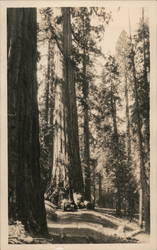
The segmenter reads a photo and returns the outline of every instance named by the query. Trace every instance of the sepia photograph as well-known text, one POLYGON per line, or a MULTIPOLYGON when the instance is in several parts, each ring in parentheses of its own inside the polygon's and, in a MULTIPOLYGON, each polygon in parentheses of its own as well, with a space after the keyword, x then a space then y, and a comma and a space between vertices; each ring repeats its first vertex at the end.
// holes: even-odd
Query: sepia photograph
MULTIPOLYGON (((152 231, 151 216, 157 221, 151 205, 151 177, 154 164, 151 160, 152 141, 151 124, 153 111, 151 111, 152 78, 151 47, 151 18, 152 8, 147 5, 128 5, 116 2, 115 6, 107 4, 86 4, 65 4, 61 0, 57 7, 50 1, 45 5, 28 5, 20 6, 16 0, 16 6, 6 6, 5 11, 5 19, 6 29, 5 33, 7 57, 6 62, 6 99, 3 108, 6 104, 6 161, 2 167, 7 169, 5 173, 7 193, 5 193, 7 218, 4 219, 7 224, 7 246, 20 246, 43 244, 47 246, 72 244, 101 245, 113 244, 131 245, 150 244, 152 231)), ((3 146, 2 135, 1 140, 1 146, 3 146)))

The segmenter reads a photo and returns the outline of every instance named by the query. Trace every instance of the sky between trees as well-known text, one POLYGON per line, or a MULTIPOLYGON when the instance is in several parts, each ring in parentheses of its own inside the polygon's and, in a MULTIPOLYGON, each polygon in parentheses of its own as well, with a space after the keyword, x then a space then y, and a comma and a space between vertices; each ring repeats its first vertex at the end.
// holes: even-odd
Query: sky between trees
MULTIPOLYGON (((119 35, 124 29, 128 34, 129 32, 129 14, 130 16, 131 29, 133 33, 136 29, 137 29, 139 21, 140 17, 141 19, 142 12, 142 8, 138 7, 133 7, 135 8, 129 7, 131 8, 125 7, 120 7, 118 8, 110 8, 112 12, 112 20, 108 26, 107 25, 106 30, 104 34, 104 38, 102 42, 102 48, 103 52, 110 51, 111 53, 115 53, 115 45, 119 36, 119 35)), ((149 12, 148 8, 144 8, 145 14, 145 18, 147 18, 149 14, 149 12)))

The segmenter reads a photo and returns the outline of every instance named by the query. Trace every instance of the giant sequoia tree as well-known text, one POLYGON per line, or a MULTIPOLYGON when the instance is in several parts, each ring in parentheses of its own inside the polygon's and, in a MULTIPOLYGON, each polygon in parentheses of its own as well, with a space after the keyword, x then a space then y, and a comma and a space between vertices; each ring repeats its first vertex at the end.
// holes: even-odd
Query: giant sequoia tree
POLYGON ((68 110, 65 110, 65 115, 67 122, 67 127, 65 128, 68 135, 68 143, 69 161, 71 168, 73 179, 73 187, 75 192, 83 192, 83 182, 81 169, 81 165, 79 151, 78 129, 78 120, 77 116, 76 97, 73 70, 73 66, 71 58, 72 54, 72 38, 71 31, 70 12, 70 8, 64 8, 62 9, 63 17, 63 42, 64 70, 64 87, 65 91, 64 94, 65 108, 68 110))
POLYGON ((36 24, 36 10, 33 8, 15 8, 13 9, 8 9, 7 15, 8 39, 8 118, 8 137, 9 135, 8 145, 9 161, 8 159, 9 175, 9 217, 11 218, 20 220, 25 226, 27 230, 39 233, 47 233, 46 221, 43 195, 41 188, 39 158, 39 154, 40 150, 39 145, 39 125, 38 118, 37 95, 36 66, 37 57, 36 24))
MULTIPOLYGON (((56 57, 55 77, 56 81, 55 98, 54 118, 53 122, 54 126, 54 135, 53 142, 54 144, 53 159, 52 176, 50 184, 48 188, 47 198, 54 201, 54 198, 57 197, 57 204, 61 199, 59 198, 60 194, 60 191, 64 193, 63 197, 70 198, 73 202, 73 193, 80 193, 83 195, 84 191, 79 148, 78 127, 78 120, 77 113, 76 98, 73 69, 72 56, 72 38, 71 27, 70 12, 70 8, 62 8, 62 31, 61 38, 62 36, 62 41, 55 37, 56 45, 56 57), (57 67, 58 63, 60 68, 59 70, 57 67), (59 78, 58 76, 59 72, 61 74, 59 78)), ((54 23, 49 23, 49 28, 52 35, 52 39, 54 39, 54 23)))

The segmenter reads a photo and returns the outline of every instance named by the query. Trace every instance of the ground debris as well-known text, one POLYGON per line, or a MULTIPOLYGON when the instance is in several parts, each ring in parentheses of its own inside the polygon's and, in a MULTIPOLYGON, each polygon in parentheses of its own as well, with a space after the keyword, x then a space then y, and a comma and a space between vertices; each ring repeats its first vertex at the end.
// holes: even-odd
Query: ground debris
POLYGON ((33 243, 33 239, 26 231, 23 224, 19 221, 18 220, 13 223, 15 224, 9 225, 9 238, 8 243, 11 244, 20 244, 24 243, 25 244, 29 244, 33 243))

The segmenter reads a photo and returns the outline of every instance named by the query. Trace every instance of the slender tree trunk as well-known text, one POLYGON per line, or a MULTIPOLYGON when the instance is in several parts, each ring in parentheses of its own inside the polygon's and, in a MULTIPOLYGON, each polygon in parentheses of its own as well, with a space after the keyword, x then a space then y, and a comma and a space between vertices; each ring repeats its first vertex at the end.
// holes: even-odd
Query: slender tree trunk
POLYGON ((142 33, 143 37, 143 68, 143 73, 145 85, 145 97, 147 101, 147 119, 145 119, 145 129, 146 137, 147 157, 149 162, 150 160, 150 156, 149 158, 150 152, 150 124, 149 126, 150 118, 149 112, 150 108, 150 99, 149 97, 150 93, 150 89, 148 77, 148 71, 147 67, 146 62, 148 59, 146 57, 146 50, 145 35, 144 14, 144 8, 142 8, 142 15, 143 31, 142 33))
POLYGON ((49 121, 49 107, 50 91, 50 80, 51 82, 50 76, 51 78, 50 73, 51 69, 50 60, 51 60, 50 55, 50 50, 51 46, 50 44, 51 42, 49 38, 48 45, 48 61, 47 66, 46 81, 46 88, 45 92, 46 92, 45 109, 45 118, 47 127, 48 127, 49 121))
POLYGON ((102 203, 102 177, 100 173, 99 175, 99 203, 100 207, 102 203))
POLYGON ((10 211, 10 216, 21 221, 25 226, 26 229, 37 233, 47 233, 46 218, 43 194, 41 190, 41 185, 39 159, 40 148, 39 147, 39 127, 38 114, 37 95, 36 64, 37 49, 36 18, 36 9, 32 8, 15 8, 11 9, 8 9, 8 87, 8 113, 9 117, 8 124, 8 129, 9 143, 8 148, 9 156, 8 160, 9 174, 9 190, 12 189, 15 211, 14 215, 10 211))
POLYGON ((141 196, 139 199, 140 202, 142 202, 142 204, 139 204, 139 224, 142 228, 143 226, 143 219, 144 221, 143 213, 143 209, 145 215, 149 216, 147 213, 147 208, 148 206, 146 204, 149 199, 149 188, 146 179, 145 165, 144 158, 144 154, 142 132, 141 133, 142 124, 140 115, 139 102, 139 97, 137 85, 137 81, 135 63, 134 54, 134 50, 132 42, 131 34, 130 33, 132 55, 131 60, 132 58, 132 66, 133 76, 134 86, 135 100, 137 119, 137 130, 138 142, 140 165, 140 188, 139 195, 141 196))
POLYGON ((117 198, 116 205, 116 214, 119 216, 121 216, 121 206, 122 202, 121 185, 120 181, 121 182, 119 174, 119 169, 120 167, 118 161, 120 160, 118 160, 120 156, 119 153, 119 138, 117 126, 117 122, 116 107, 116 103, 115 99, 113 95, 113 85, 111 81, 111 111, 113 123, 113 152, 114 156, 113 156, 117 161, 117 163, 115 167, 116 181, 117 192, 116 197, 117 198))
MULTIPOLYGON (((134 199, 134 192, 133 194, 134 188, 131 180, 132 178, 132 163, 131 146, 131 128, 130 119, 129 104, 128 87, 128 80, 126 71, 127 72, 125 68, 125 93, 126 111, 126 123, 127 121, 126 135, 127 159, 127 165, 128 171, 127 175, 128 177, 127 179, 128 183, 127 188, 125 191, 125 197, 127 201, 127 211, 130 218, 131 221, 133 216, 134 210, 134 205, 133 207, 134 199)), ((141 194, 140 197, 142 198, 141 194)))
POLYGON ((82 86, 83 94, 83 99, 84 107, 83 105, 84 117, 84 154, 85 172, 85 199, 89 201, 91 200, 91 190, 90 167, 90 157, 89 140, 89 122, 88 109, 89 111, 88 103, 88 99, 89 85, 86 78, 87 77, 86 68, 86 50, 84 47, 83 64, 83 79, 84 77, 83 84, 83 88, 82 86))
MULTIPOLYGON (((149 127, 150 118, 149 113, 150 107, 149 100, 150 102, 149 94, 150 96, 150 91, 148 79, 147 73, 146 58, 146 54, 145 50, 146 46, 145 41, 145 35, 144 18, 144 8, 142 8, 142 13, 143 31, 143 58, 144 62, 143 67, 143 72, 145 84, 146 89, 145 90, 145 97, 148 102, 147 104, 148 106, 148 111, 147 118, 145 121, 146 142, 146 146, 147 150, 146 155, 147 153, 147 160, 149 168, 150 168, 150 131, 150 125, 149 127)), ((144 199, 144 213, 145 227, 146 231, 150 232, 150 197, 149 193, 148 194, 144 199)), ((148 192, 151 192, 150 191, 149 183, 147 184, 148 188, 148 192)), ((150 177, 151 176, 148 176, 148 180, 150 177)))
POLYGON ((54 131, 53 127, 53 123, 54 103, 55 88, 54 75, 54 49, 55 47, 53 39, 49 39, 48 42, 48 53, 47 66, 47 70, 45 78, 45 108, 43 112, 41 113, 45 114, 41 116, 43 116, 44 124, 41 125, 44 127, 44 146, 43 144, 44 151, 46 147, 46 156, 44 164, 44 167, 48 169, 49 171, 49 178, 47 179, 46 180, 44 184, 45 188, 50 182, 52 169, 53 161, 53 140, 54 134, 53 136, 54 131))
POLYGON ((95 162, 94 160, 93 167, 93 191, 94 201, 93 199, 94 206, 95 208, 96 196, 96 169, 95 162))
POLYGON ((54 118, 53 116, 54 112, 55 98, 55 82, 54 73, 55 75, 54 68, 54 48, 55 46, 54 41, 50 41, 50 49, 49 53, 50 55, 50 59, 48 60, 50 65, 50 68, 48 72, 49 74, 49 78, 50 90, 49 88, 50 95, 49 99, 50 97, 49 106, 50 104, 48 115, 48 123, 49 127, 48 127, 51 132, 51 136, 49 138, 49 146, 48 163, 50 171, 50 177, 51 175, 53 164, 53 158, 54 144, 53 146, 54 138, 54 131, 53 122, 54 118))
POLYGON ((127 77, 125 74, 125 97, 126 107, 126 111, 127 127, 126 131, 127 139, 127 152, 128 166, 130 166, 131 162, 131 136, 130 121, 129 105, 128 90, 128 86, 127 77))

